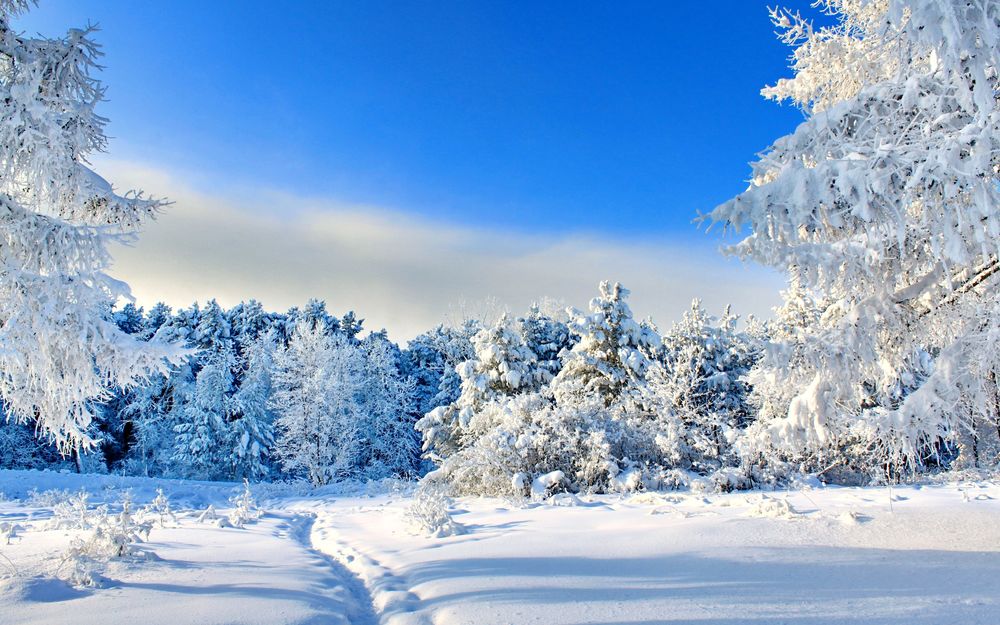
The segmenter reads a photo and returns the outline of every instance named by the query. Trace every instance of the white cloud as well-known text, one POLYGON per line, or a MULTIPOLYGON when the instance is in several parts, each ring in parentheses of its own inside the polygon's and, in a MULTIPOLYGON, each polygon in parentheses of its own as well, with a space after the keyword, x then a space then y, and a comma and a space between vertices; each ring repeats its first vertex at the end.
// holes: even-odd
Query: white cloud
POLYGON ((624 240, 587 235, 545 236, 431 222, 402 213, 268 191, 243 191, 214 195, 197 191, 163 170, 103 159, 97 169, 119 188, 142 188, 175 201, 160 219, 148 226, 134 247, 115 247, 113 275, 128 282, 141 305, 164 301, 176 307, 216 297, 225 307, 253 297, 272 310, 283 310, 314 297, 325 299, 334 315, 353 309, 366 320, 367 329, 387 328, 395 339, 404 341, 445 319, 457 304, 493 298, 517 313, 544 295, 584 308, 602 278, 620 281, 632 290, 632 306, 637 316, 651 316, 664 327, 681 316, 693 297, 701 297, 711 312, 718 313, 727 302, 738 312, 767 316, 777 301, 781 280, 775 273, 722 258, 700 234, 696 243, 673 240, 624 240))

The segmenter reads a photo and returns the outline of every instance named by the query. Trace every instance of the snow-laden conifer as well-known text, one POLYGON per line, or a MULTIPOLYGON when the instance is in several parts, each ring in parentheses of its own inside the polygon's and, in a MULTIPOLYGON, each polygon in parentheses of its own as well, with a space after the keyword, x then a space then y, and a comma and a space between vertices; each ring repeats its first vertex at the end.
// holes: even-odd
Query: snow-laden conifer
POLYGON ((278 438, 276 452, 284 470, 293 475, 303 475, 316 486, 351 475, 356 466, 358 455, 357 429, 362 417, 360 400, 362 363, 359 349, 340 335, 329 335, 322 324, 313 325, 303 321, 295 328, 287 347, 276 350, 273 361, 271 407, 277 415, 278 438))
MULTIPOLYGON (((233 446, 230 456, 230 462, 233 467, 235 477, 259 480, 267 476, 271 469, 269 460, 275 444, 274 425, 274 415, 268 405, 272 389, 271 380, 274 353, 276 346, 274 338, 269 334, 262 334, 251 340, 244 348, 245 366, 241 372, 239 387, 232 397, 233 421, 231 425, 233 446)), ((249 334, 241 334, 245 339, 249 334)))
POLYGON ((389 477, 411 477, 417 474, 420 460, 420 448, 419 437, 414 427, 416 419, 414 398, 414 381, 401 373, 399 349, 382 333, 372 333, 361 342, 363 361, 361 397, 363 418, 359 431, 361 450, 358 469, 361 475, 374 479, 389 477))
POLYGON ((134 385, 148 372, 164 370, 164 357, 175 353, 167 346, 144 344, 119 329, 106 313, 117 299, 130 297, 127 286, 105 274, 111 261, 107 248, 112 241, 131 241, 140 225, 164 206, 161 201, 144 198, 140 193, 119 194, 87 166, 87 157, 106 148, 105 119, 94 110, 104 96, 104 88, 94 75, 101 50, 92 38, 94 29, 70 29, 64 37, 52 39, 20 35, 11 24, 12 17, 28 8, 25 2, 0 3, 0 221, 4 225, 0 248, 0 394, 11 418, 36 423, 38 431, 66 452, 95 445, 90 429, 94 403, 107 396, 109 387, 134 385))
POLYGON ((943 448, 937 443, 985 420, 995 430, 1000 303, 995 285, 1000 277, 1000 193, 1000 110, 998 104, 1000 53, 1000 4, 992 0, 869 0, 827 0, 821 4, 838 20, 832 27, 816 28, 796 14, 775 10, 772 15, 784 41, 794 46, 793 76, 763 90, 766 97, 793 102, 806 112, 806 120, 792 133, 777 140, 753 166, 751 187, 713 211, 710 218, 749 235, 731 251, 790 272, 822 303, 815 321, 795 336, 795 347, 783 352, 797 364, 779 362, 782 350, 770 350, 766 365, 771 374, 784 370, 792 373, 779 381, 795 393, 768 428, 776 444, 796 454, 812 454, 841 445, 860 427, 866 429, 890 473, 917 468, 943 448), (927 351, 938 354, 932 370, 904 396, 900 394, 927 351))
POLYGON ((626 300, 630 291, 619 284, 605 281, 600 284, 600 296, 591 300, 588 313, 575 311, 570 324, 571 331, 579 338, 574 346, 563 356, 561 370, 552 382, 551 390, 558 403, 565 405, 584 404, 596 401, 609 407, 621 401, 641 387, 651 356, 660 346, 660 337, 651 326, 635 321, 626 300))

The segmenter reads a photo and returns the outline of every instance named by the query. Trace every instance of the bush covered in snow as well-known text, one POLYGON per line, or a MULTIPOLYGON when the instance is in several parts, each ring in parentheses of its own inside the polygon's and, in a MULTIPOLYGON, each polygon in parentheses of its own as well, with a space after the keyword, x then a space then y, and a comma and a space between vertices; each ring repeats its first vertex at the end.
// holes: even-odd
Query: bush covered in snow
MULTIPOLYGON (((111 515, 107 506, 101 506, 88 511, 84 508, 86 519, 77 520, 76 529, 90 529, 89 535, 73 539, 58 568, 58 573, 71 583, 80 586, 100 586, 103 580, 101 573, 104 563, 111 559, 119 559, 140 556, 148 557, 148 553, 140 551, 136 545, 147 540, 152 527, 152 522, 140 520, 133 511, 131 499, 126 495, 120 503, 120 512, 111 515)), ((82 500, 85 504, 85 499, 76 498, 77 504, 82 500)), ((75 505, 75 511, 82 509, 75 505)))
POLYGON ((462 525, 454 520, 450 512, 452 501, 441 488, 430 483, 417 490, 410 505, 406 511, 406 516, 411 528, 415 533, 437 538, 462 534, 466 531, 462 525))

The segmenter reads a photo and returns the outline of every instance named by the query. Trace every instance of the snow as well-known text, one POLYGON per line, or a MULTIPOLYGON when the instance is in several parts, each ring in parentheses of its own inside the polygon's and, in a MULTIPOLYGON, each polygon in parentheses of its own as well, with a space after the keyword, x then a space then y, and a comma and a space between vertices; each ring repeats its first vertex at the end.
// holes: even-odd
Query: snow
POLYGON ((82 623, 120 624, 309 623, 480 625, 515 623, 681 623, 806 622, 817 625, 840 623, 994 623, 1000 592, 1000 483, 984 480, 885 488, 806 487, 788 492, 711 494, 654 492, 628 496, 555 496, 543 502, 474 498, 449 499, 450 514, 465 529, 462 535, 431 537, 409 531, 413 499, 404 489, 326 487, 315 491, 295 486, 253 486, 264 515, 240 529, 197 519, 210 504, 226 516, 241 485, 25 471, 1 471, 0 521, 23 527, 0 552, 0 624, 82 623), (99 588, 74 588, 54 574, 67 544, 80 530, 50 529, 52 507, 62 492, 83 489, 91 493, 91 504, 112 503, 128 490, 139 507, 149 504, 162 488, 177 518, 156 524, 140 550, 153 556, 108 562, 99 588), (19 573, 9 577, 7 558, 19 573))

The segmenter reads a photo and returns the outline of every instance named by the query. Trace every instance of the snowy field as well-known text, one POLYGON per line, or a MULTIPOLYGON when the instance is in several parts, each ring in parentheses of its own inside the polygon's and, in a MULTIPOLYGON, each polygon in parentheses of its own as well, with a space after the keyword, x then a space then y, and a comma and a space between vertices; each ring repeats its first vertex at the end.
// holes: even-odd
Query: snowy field
POLYGON ((240 527, 226 527, 237 485, 8 471, 0 473, 0 522, 15 529, 6 546, 0 541, 0 624, 57 624, 351 624, 692 623, 906 623, 996 624, 1000 580, 1000 484, 987 480, 895 488, 807 488, 793 492, 710 495, 649 493, 631 496, 579 498, 564 494, 538 504, 486 499, 456 499, 450 511, 465 533, 438 539, 414 534, 407 513, 412 498, 401 491, 302 494, 269 486, 256 492, 261 517, 240 527), (154 525, 135 555, 100 562, 96 588, 68 585, 65 555, 72 540, 89 531, 60 527, 55 509, 70 494, 86 488, 91 508, 107 501, 113 511, 126 491, 140 511, 154 499, 158 487, 170 498, 170 512, 139 512, 154 525), (217 508, 217 519, 201 518, 210 505, 217 508))

